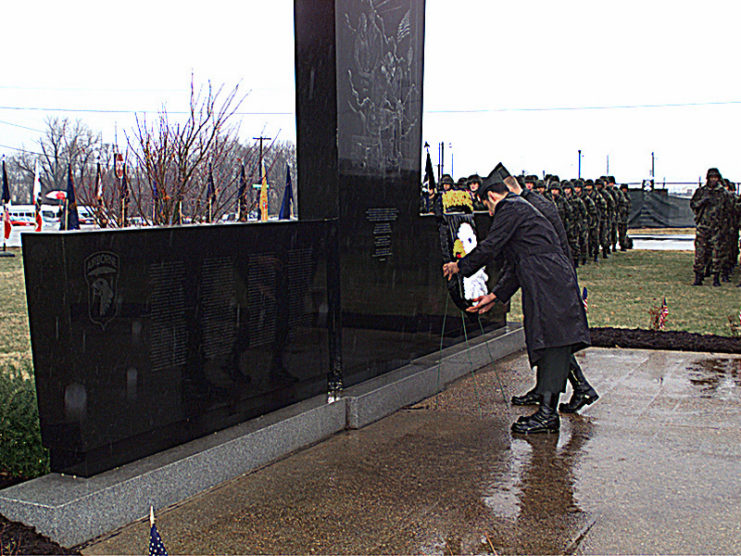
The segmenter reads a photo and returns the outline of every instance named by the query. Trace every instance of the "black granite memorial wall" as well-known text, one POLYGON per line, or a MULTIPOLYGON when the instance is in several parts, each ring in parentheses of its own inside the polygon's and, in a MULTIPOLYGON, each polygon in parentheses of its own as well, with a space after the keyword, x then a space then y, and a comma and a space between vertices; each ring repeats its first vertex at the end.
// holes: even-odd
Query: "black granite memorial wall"
POLYGON ((335 319, 328 290, 335 288, 327 271, 329 249, 336 241, 332 222, 212 225, 162 229, 24 234, 23 252, 33 356, 44 445, 50 449, 52 470, 87 476, 327 391, 327 374, 330 367, 330 328, 335 319))
MULTIPOLYGON (((32 345, 43 442, 51 450, 52 470, 87 476, 182 443, 289 404, 396 369, 418 357, 505 323, 505 311, 499 307, 482 322, 462 315, 450 299, 441 271, 443 261, 437 218, 419 214, 424 24, 424 2, 409 0, 295 1, 299 222, 232 224, 146 229, 23 234, 23 252, 32 345)), ((476 215, 479 233, 488 230, 488 216, 476 215)), ((498 272, 487 269, 491 284, 498 272)))
MULTIPOLYGON (((442 261, 437 218, 419 214, 421 172, 422 92, 425 2, 416 0, 383 0, 331 1, 295 0, 298 168, 300 218, 339 220, 339 258, 341 262, 342 367, 346 386, 401 366, 415 358, 440 348, 444 318, 447 332, 444 344, 460 341, 464 333, 460 313, 450 300, 441 273, 442 261)), ((488 328, 504 325, 505 311, 500 307, 488 315, 483 325, 488 328)), ((489 229, 489 215, 477 215, 478 229, 484 233, 489 229)), ((472 336, 480 332, 479 322, 470 319, 466 332, 472 336)), ((497 272, 490 268, 489 277, 496 278, 497 272)))

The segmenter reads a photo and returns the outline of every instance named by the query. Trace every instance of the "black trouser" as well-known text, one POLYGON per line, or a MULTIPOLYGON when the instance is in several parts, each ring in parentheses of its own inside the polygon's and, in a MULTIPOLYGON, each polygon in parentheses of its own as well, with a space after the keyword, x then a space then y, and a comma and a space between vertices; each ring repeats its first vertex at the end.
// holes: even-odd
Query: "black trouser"
POLYGON ((563 347, 547 348, 542 351, 542 355, 537 362, 537 381, 535 390, 537 394, 542 394, 546 392, 557 393, 561 393, 565 391, 567 378, 571 363, 572 355, 571 346, 565 346, 563 347))

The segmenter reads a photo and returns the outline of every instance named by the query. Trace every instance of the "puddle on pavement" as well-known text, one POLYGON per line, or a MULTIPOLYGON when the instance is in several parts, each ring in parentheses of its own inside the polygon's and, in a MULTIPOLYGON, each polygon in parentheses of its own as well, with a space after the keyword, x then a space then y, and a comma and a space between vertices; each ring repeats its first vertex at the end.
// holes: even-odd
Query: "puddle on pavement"
POLYGON ((482 500, 496 517, 511 524, 504 538, 503 531, 490 531, 487 540, 506 551, 560 553, 571 535, 583 525, 587 515, 580 508, 575 492, 580 473, 580 462, 585 453, 585 447, 593 432, 593 426, 587 419, 567 424, 562 421, 562 429, 559 435, 518 435, 512 438, 506 472, 497 478, 497 483, 488 485, 483 491, 482 500))
POLYGON ((741 359, 735 358, 720 358, 696 361, 688 368, 689 374, 689 380, 692 385, 700 390, 700 396, 704 398, 710 398, 722 400, 738 397, 741 389, 741 359))

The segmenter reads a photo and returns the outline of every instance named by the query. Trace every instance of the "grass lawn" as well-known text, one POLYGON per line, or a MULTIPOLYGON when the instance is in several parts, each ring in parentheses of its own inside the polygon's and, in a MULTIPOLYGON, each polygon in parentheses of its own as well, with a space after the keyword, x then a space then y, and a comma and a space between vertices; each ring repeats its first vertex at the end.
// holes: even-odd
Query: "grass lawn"
MULTIPOLYGON (((712 278, 707 279, 702 287, 691 287, 694 277, 692 269, 694 251, 662 251, 632 250, 611 255, 609 259, 578 267, 579 286, 588 288, 588 319, 591 327, 650 328, 651 318, 649 312, 653 305, 660 305, 665 295, 669 310, 669 314, 665 329, 728 336, 732 335, 728 320, 730 314, 737 320, 741 304, 741 288, 736 288, 741 274, 736 270, 730 283, 723 283, 721 288, 711 286, 712 278)), ((521 300, 519 291, 512 300, 509 320, 522 320, 521 300)))
POLYGON ((31 351, 25 287, 22 256, 19 249, 8 249, 17 256, 10 258, 0 258, 0 368, 4 368, 10 365, 20 368, 31 365, 31 351))

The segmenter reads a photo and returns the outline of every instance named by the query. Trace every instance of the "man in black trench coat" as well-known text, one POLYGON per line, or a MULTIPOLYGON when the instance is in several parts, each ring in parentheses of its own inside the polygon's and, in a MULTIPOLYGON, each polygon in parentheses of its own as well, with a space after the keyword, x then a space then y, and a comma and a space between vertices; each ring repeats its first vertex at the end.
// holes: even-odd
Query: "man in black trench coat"
POLYGON ((496 172, 492 172, 479 189, 479 195, 493 218, 487 237, 470 253, 458 261, 443 265, 444 275, 449 279, 459 271, 468 278, 492 260, 503 256, 513 271, 505 274, 491 293, 478 299, 478 304, 469 310, 484 313, 497 301, 506 303, 518 288, 522 288, 522 304, 527 348, 531 366, 537 366, 537 384, 535 390, 542 398, 537 413, 520 419, 511 426, 514 433, 558 432, 560 424, 557 408, 559 396, 565 389, 571 354, 590 345, 590 337, 585 313, 572 264, 565 256, 553 227, 543 214, 522 198, 510 192, 502 179, 496 178, 496 172))

